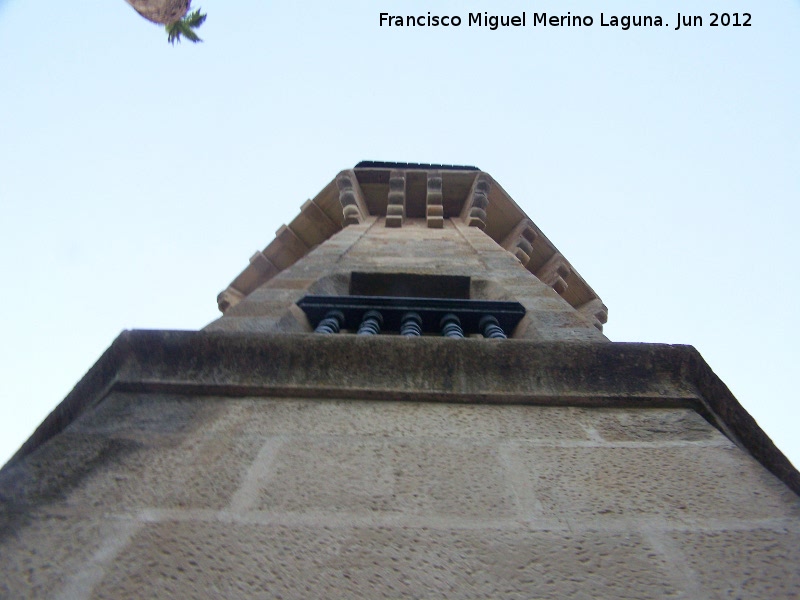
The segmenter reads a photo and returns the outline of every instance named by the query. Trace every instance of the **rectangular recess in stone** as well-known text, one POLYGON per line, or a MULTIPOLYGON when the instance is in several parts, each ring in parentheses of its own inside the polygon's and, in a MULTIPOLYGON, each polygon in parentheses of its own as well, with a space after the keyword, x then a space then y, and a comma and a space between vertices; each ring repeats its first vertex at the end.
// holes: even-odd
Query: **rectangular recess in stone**
POLYGON ((479 517, 493 519, 513 516, 515 509, 513 497, 504 480, 502 466, 495 448, 472 440, 449 440, 445 441, 360 438, 352 437, 322 438, 296 436, 286 441, 281 447, 272 465, 273 475, 261 485, 259 509, 267 511, 324 511, 332 513, 354 513, 395 512, 413 514, 479 517))
POLYGON ((350 281, 350 295, 373 296, 414 297, 441 298, 454 298, 469 299, 470 287, 470 276, 453 276, 425 275, 405 273, 375 273, 353 272, 350 281))
POLYGON ((370 215, 381 217, 386 217, 387 205, 386 198, 389 192, 388 175, 385 183, 360 183, 361 189, 364 195, 364 199, 370 215))
POLYGON ((427 173, 424 171, 417 171, 411 170, 406 172, 406 213, 409 218, 425 218, 426 204, 425 198, 427 186, 427 173))
POLYGON ((347 527, 335 518, 327 526, 297 527, 251 523, 181 522, 151 524, 141 531, 107 570, 104 578, 92 591, 97 600, 136 597, 204 598, 208 597, 305 599, 310 598, 443 598, 466 599, 507 598, 554 600, 608 598, 634 598, 641 600, 688 596, 670 580, 670 564, 635 533, 584 532, 573 534, 520 530, 383 527, 347 527))
POLYGON ((683 447, 544 447, 513 443, 512 450, 529 475, 537 497, 546 509, 556 511, 565 518, 587 519, 622 518, 631 520, 655 517, 672 520, 693 522, 709 519, 737 519, 800 518, 800 498, 752 458, 737 447, 704 446, 690 445, 683 447))

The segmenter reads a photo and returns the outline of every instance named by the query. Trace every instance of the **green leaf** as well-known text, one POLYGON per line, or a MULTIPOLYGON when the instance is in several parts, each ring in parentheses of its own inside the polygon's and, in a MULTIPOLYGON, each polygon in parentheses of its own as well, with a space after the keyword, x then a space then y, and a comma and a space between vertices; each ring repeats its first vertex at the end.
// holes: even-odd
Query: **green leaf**
POLYGON ((175 41, 181 43, 181 37, 184 37, 193 43, 202 42, 202 40, 194 30, 199 27, 205 22, 207 15, 201 14, 200 9, 194 11, 180 20, 165 26, 168 36, 168 42, 174 46, 175 41))
POLYGON ((182 19, 189 27, 194 28, 199 28, 205 21, 208 15, 200 13, 200 8, 188 15, 182 19))

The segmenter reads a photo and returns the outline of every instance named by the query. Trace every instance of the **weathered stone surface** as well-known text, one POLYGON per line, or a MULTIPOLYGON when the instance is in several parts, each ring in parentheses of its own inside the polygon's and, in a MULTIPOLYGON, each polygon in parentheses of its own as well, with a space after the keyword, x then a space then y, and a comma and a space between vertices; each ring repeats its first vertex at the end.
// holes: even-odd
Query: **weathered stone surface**
POLYGON ((77 510, 127 510, 151 507, 175 507, 222 508, 227 504, 260 446, 259 440, 231 439, 214 434, 214 423, 224 405, 224 401, 181 397, 115 394, 95 410, 85 415, 64 432, 3 473, 0 482, 3 499, 18 512, 21 505, 73 507, 77 510))
POLYGON ((411 399, 472 400, 533 403, 534 398, 561 405, 583 398, 591 405, 613 404, 628 399, 641 406, 697 402, 697 391, 679 370, 685 357, 680 347, 627 344, 542 344, 513 340, 498 341, 478 339, 451 340, 438 337, 424 337, 411 340, 399 336, 293 335, 248 336, 175 332, 164 335, 144 332, 130 335, 138 341, 117 377, 117 387, 130 391, 150 385, 165 389, 209 393, 253 392, 262 395, 411 399))
POLYGON ((201 433, 211 427, 225 405, 219 398, 194 398, 180 395, 135 393, 122 393, 116 392, 111 394, 92 411, 85 414, 70 426, 69 431, 75 433, 102 435, 126 434, 130 436, 148 434, 154 435, 201 433))
POLYGON ((320 440, 304 438, 285 442, 276 452, 272 475, 261 484, 258 510, 348 512, 379 511, 432 515, 473 516, 493 514, 497 519, 513 515, 513 500, 503 478, 501 461, 497 449, 483 444, 454 441, 437 443, 424 439, 383 441, 357 438, 320 440))
POLYGON ((222 437, 197 435, 179 442, 173 437, 148 436, 148 440, 139 442, 116 460, 108 463, 101 469, 95 469, 84 485, 70 494, 68 501, 71 506, 123 510, 142 509, 152 507, 175 508, 223 508, 229 503, 260 447, 259 441, 245 438, 237 440, 222 437))
POLYGON ((672 440, 693 441, 719 439, 719 431, 695 411, 690 409, 644 409, 635 411, 616 409, 603 409, 583 412, 586 417, 588 425, 594 428, 603 439, 609 441, 661 441, 672 440))
POLYGON ((552 512, 569 519, 657 517, 688 522, 716 519, 750 519, 783 518, 796 519, 800 517, 800 499, 747 455, 737 448, 724 446, 608 447, 527 447, 518 443, 513 451, 520 455, 522 464, 535 480, 535 493, 544 506, 552 512))
POLYGON ((797 598, 800 555, 800 476, 691 347, 609 343, 598 330, 605 319, 605 306, 549 241, 489 177, 472 168, 373 165, 340 174, 284 228, 219 298, 226 315, 202 332, 131 332, 123 334, 0 473, 0 597, 111 598, 142 597, 351 598, 355 597, 530 598, 797 598), (528 311, 509 340, 418 338, 310 334, 311 323, 296 303, 305 294, 356 295, 353 273, 382 282, 359 292, 519 301, 528 311))
POLYGON ((311 528, 210 523, 201 533, 184 523, 150 525, 136 537, 95 591, 94 598, 149 597, 355 598, 551 598, 661 598, 681 593, 668 574, 669 565, 637 535, 590 532, 575 534, 521 531, 327 527, 311 528))
MULTIPOLYGON (((0 598, 56 598, 60 597, 79 598, 88 597, 97 576, 102 574, 102 569, 87 568, 93 556, 115 550, 114 542, 125 545, 131 524, 97 515, 88 516, 34 514, 28 521, 26 526, 9 531, 0 530, 0 598)), ((142 597, 135 594, 128 597, 142 597)))
POLYGON ((791 598, 796 573, 800 499, 689 408, 605 408, 274 398, 187 397, 171 394, 115 392, 30 455, 0 472, 0 595, 87 598, 150 597, 329 597, 574 598, 747 597, 791 598))
POLYGON ((48 440, 24 458, 9 465, 0 472, 0 502, 13 513, 28 512, 39 506, 55 502, 63 502, 77 490, 81 490, 96 473, 107 469, 124 455, 134 452, 138 444, 132 440, 70 433, 65 432, 48 440))
POLYGON ((744 444, 753 455, 795 490, 800 492, 800 477, 794 467, 782 456, 693 349, 689 347, 636 344, 571 344, 469 339, 457 341, 431 337, 409 340, 394 336, 366 336, 272 335, 195 332, 141 332, 124 333, 19 452, 19 457, 25 456, 70 424, 76 417, 111 391, 154 391, 208 395, 244 395, 506 403, 608 407, 619 406, 658 407, 694 406, 744 444))
POLYGON ((228 400, 226 404, 229 409, 225 433, 233 437, 250 436, 306 435, 313 436, 339 436, 422 437, 435 439, 450 438, 482 439, 491 438, 541 440, 585 440, 589 439, 577 416, 593 411, 559 407, 452 404, 437 404, 414 402, 361 401, 310 399, 256 399, 228 400))
MULTIPOLYGON (((429 214, 427 219, 417 218, 403 219, 403 227, 389 228, 379 219, 346 228, 271 279, 236 305, 226 310, 225 316, 206 327, 211 331, 256 331, 261 332, 304 331, 289 315, 290 305, 306 293, 323 293, 311 290, 317 281, 334 274, 348 280, 352 272, 408 273, 434 275, 458 275, 495 282, 493 286, 484 289, 484 299, 520 300, 529 312, 530 327, 519 328, 516 337, 546 340, 572 340, 605 341, 605 337, 571 306, 523 267, 515 257, 481 231, 450 219, 442 220, 429 214), (287 296, 286 289, 297 289, 296 297, 287 296), (431 229, 432 218, 437 224, 431 229)), ((349 285, 334 292, 347 295, 349 285)))
MULTIPOLYGON (((444 165, 385 164, 343 171, 313 199, 303 204, 300 214, 287 226, 304 245, 298 253, 291 240, 282 240, 280 235, 264 249, 263 254, 277 268, 284 269, 292 264, 309 248, 325 248, 328 252, 338 246, 336 233, 345 225, 345 231, 375 221, 386 227, 400 227, 407 215, 434 230, 454 226, 477 248, 496 253, 501 246, 535 274, 559 251, 487 173, 471 169, 459 169, 444 165), (480 237, 463 231, 473 229, 480 237)), ((227 292, 220 294, 218 304, 224 313, 275 274, 271 269, 264 270, 265 265, 251 264, 230 285, 227 292)), ((587 303, 598 300, 597 295, 574 270, 562 283, 568 286, 563 299, 573 308, 586 307, 587 303)), ((591 310, 588 320, 601 330, 608 312, 591 310)))
POLYGON ((716 599, 729 599, 800 598, 800 532, 770 529, 705 532, 677 532, 672 535, 686 559, 687 565, 695 575, 701 588, 709 591, 709 597, 716 599))

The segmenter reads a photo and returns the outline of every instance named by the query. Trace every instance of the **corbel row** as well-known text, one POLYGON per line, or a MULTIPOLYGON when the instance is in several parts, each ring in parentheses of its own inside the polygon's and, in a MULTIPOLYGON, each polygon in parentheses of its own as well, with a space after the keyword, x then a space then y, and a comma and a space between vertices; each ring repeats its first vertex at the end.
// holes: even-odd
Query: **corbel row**
MULTIPOLYGON (((559 295, 563 296, 569 287, 567 280, 573 273, 572 267, 560 253, 555 253, 535 274, 537 278, 554 289, 559 295)), ((608 321, 608 310, 600 298, 596 297, 587 302, 573 307, 595 327, 602 332, 603 326, 608 321)))
MULTIPOLYGON (((362 223, 370 214, 361 188, 353 170, 341 171, 337 177, 336 182, 339 194, 339 200, 342 208, 343 226, 362 223)), ((460 217, 466 225, 480 228, 482 231, 486 226, 491 180, 487 174, 479 173, 465 201, 460 217)), ((392 170, 390 173, 385 226, 393 228, 401 227, 406 219, 407 193, 407 179, 405 170, 392 170)), ((427 171, 426 196, 426 222, 428 227, 441 229, 444 225, 443 180, 441 171, 427 171)))
MULTIPOLYGON (((533 245, 539 236, 538 232, 530 219, 523 218, 502 241, 501 246, 515 256, 523 266, 527 267, 530 262, 533 252, 533 245)), ((551 287, 560 295, 564 294, 568 288, 567 280, 572 273, 572 267, 560 253, 555 252, 547 262, 536 270, 534 274, 539 280, 551 287)))
MULTIPOLYGON (((530 219, 523 218, 502 241, 501 246, 514 255, 524 267, 528 267, 533 253, 533 245, 540 235, 530 219)), ((533 273, 541 281, 554 289, 562 297, 569 288, 568 279, 573 273, 573 269, 566 259, 557 251, 548 261, 533 273)), ((574 307, 578 312, 592 323, 601 332, 608 318, 608 310, 600 298, 596 297, 581 305, 574 307)))
MULTIPOLYGON (((386 227, 401 227, 406 217, 406 176, 404 171, 394 170, 390 175, 386 222, 386 227)), ((427 175, 426 196, 426 216, 427 226, 431 228, 443 228, 443 206, 442 177, 438 171, 429 171, 427 175)))
POLYGON ((302 205, 300 214, 287 225, 282 225, 277 231, 275 237, 263 251, 257 251, 249 258, 249 264, 217 298, 219 310, 224 313, 260 286, 310 252, 313 248, 322 243, 341 228, 314 200, 308 200, 302 205))

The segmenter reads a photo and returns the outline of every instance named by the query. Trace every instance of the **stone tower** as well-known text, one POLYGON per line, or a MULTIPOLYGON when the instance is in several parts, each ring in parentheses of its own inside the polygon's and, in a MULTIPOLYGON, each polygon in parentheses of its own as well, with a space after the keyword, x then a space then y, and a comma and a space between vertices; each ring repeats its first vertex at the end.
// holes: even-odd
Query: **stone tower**
POLYGON ((601 331, 608 314, 600 298, 559 251, 489 175, 471 167, 365 162, 336 176, 217 297, 222 317, 198 332, 125 331, 0 473, 0 598, 142 598, 798 598, 800 589, 800 477, 692 347, 609 342, 601 331))

